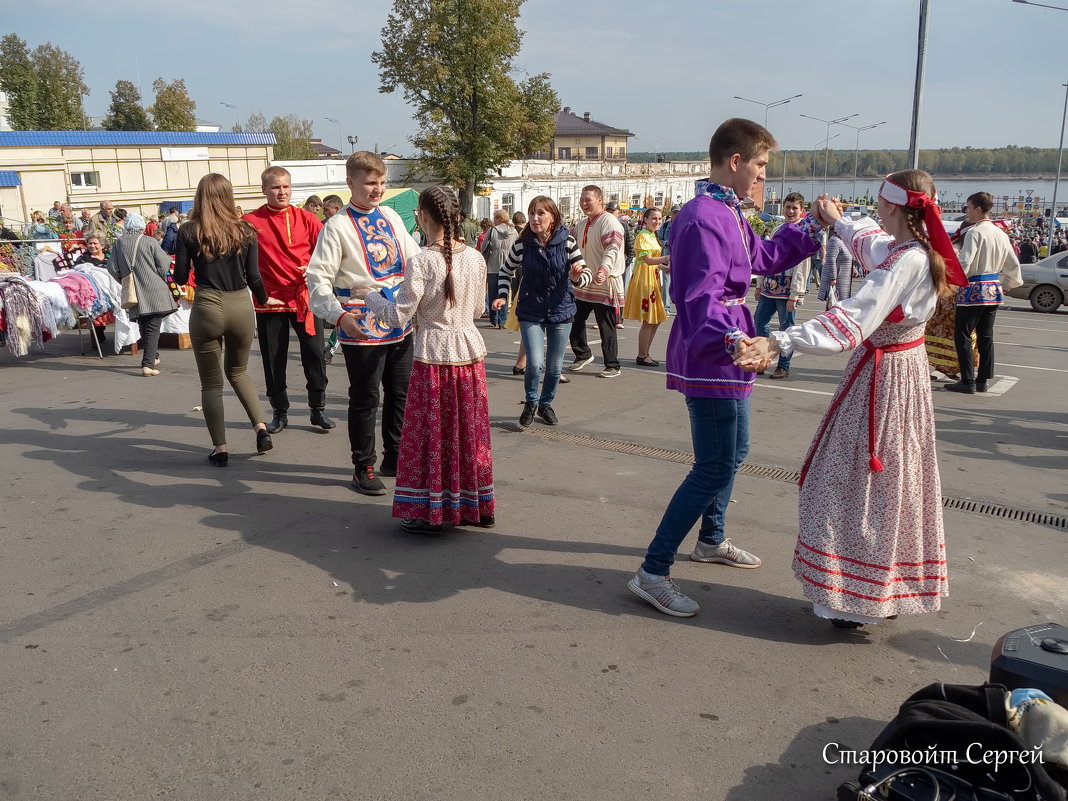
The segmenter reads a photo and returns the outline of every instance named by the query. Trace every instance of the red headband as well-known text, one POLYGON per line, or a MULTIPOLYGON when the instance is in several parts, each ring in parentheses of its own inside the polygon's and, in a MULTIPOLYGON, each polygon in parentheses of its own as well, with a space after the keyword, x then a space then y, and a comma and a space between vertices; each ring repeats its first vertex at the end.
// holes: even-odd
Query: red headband
POLYGON ((925 193, 907 189, 891 181, 888 176, 884 181, 880 189, 879 196, 892 204, 905 207, 922 209, 924 213, 924 220, 932 248, 943 257, 946 267, 946 278, 950 284, 961 287, 968 286, 968 281, 942 223, 940 209, 936 201, 925 193))

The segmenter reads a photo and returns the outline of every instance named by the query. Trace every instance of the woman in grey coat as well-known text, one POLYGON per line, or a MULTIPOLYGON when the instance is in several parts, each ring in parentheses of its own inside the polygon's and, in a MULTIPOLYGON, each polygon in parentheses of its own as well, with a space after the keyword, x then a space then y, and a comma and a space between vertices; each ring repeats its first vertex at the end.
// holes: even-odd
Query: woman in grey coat
MULTIPOLYGON (((486 232, 480 248, 487 265, 487 303, 491 304, 497 297, 497 282, 500 269, 518 236, 516 229, 510 222, 507 210, 501 209, 494 214, 494 225, 486 232)), ((490 324, 492 328, 501 329, 507 317, 507 304, 500 309, 494 309, 490 306, 490 324)))
POLYGON ((166 277, 171 267, 171 260, 154 237, 144 235, 146 224, 142 215, 132 213, 127 216, 124 235, 115 241, 107 268, 113 277, 121 283, 124 277, 132 272, 137 294, 137 305, 128 310, 130 319, 138 323, 141 334, 142 358, 142 376, 158 376, 158 344, 163 318, 177 311, 177 304, 166 282, 166 277))

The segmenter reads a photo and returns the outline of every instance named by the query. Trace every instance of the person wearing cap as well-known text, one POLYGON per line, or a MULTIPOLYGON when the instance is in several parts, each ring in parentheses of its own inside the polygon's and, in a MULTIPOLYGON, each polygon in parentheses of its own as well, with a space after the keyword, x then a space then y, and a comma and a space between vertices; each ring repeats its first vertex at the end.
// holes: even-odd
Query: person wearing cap
POLYGON ((792 568, 816 614, 840 628, 853 628, 905 614, 937 612, 948 587, 934 416, 923 333, 940 297, 952 294, 952 286, 968 285, 942 224, 932 176, 920 170, 906 170, 888 175, 880 189, 878 211, 883 230, 870 218, 849 219, 825 196, 815 201, 813 213, 825 224, 831 224, 868 273, 856 293, 809 321, 772 334, 773 339, 755 338, 741 342, 734 363, 750 372, 762 369, 781 353, 831 354, 854 351, 807 454, 799 481, 799 532, 792 568))
POLYGON ((142 353, 141 374, 146 377, 159 376, 158 344, 163 318, 178 311, 177 304, 166 281, 167 275, 171 268, 171 259, 163 250, 155 238, 142 235, 146 225, 144 218, 138 213, 129 213, 124 228, 129 235, 116 238, 107 267, 108 271, 120 284, 126 275, 132 274, 137 296, 137 304, 128 310, 129 318, 137 322, 140 329, 142 353))

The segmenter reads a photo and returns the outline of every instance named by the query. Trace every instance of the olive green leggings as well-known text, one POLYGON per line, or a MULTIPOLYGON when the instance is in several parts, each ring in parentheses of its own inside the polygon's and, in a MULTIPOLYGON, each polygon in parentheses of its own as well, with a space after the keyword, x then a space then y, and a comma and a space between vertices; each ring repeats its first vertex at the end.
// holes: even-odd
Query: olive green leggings
POLYGON ((201 381, 203 413, 214 446, 226 445, 224 409, 222 393, 224 372, 252 424, 265 422, 257 390, 247 373, 247 365, 255 330, 255 317, 248 289, 229 292, 205 288, 197 288, 190 317, 190 336, 201 381))

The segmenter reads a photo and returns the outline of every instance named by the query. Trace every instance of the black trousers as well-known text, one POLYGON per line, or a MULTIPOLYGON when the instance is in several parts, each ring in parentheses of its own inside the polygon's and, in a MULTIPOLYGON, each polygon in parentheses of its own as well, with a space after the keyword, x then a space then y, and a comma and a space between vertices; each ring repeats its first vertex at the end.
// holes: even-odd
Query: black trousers
POLYGON ((154 362, 158 355, 158 347, 163 319, 168 314, 141 314, 136 321, 140 329, 142 353, 142 367, 154 368, 154 362))
POLYGON ((301 360, 306 379, 309 404, 310 408, 322 408, 325 404, 325 393, 327 382, 322 321, 315 319, 315 335, 308 334, 303 323, 298 321, 296 313, 270 312, 257 314, 257 334, 263 362, 267 395, 273 410, 285 413, 289 408, 286 378, 290 328, 297 333, 301 360))
POLYGON ((381 397, 380 387, 385 394, 382 410, 382 445, 384 454, 396 458, 399 448, 406 401, 413 360, 413 336, 409 335, 400 342, 384 345, 342 345, 349 380, 348 430, 353 463, 356 468, 376 465, 375 423, 381 397))
POLYGON ((994 328, 997 306, 963 306, 957 305, 955 311, 955 344, 960 370, 961 381, 969 383, 976 381, 987 381, 993 377, 994 363, 994 328), (979 357, 978 374, 973 364, 971 336, 972 332, 976 332, 979 357))
POLYGON ((600 335, 605 368, 620 368, 620 363, 618 359, 616 327, 617 320, 616 309, 609 305, 576 300, 577 311, 573 319, 570 337, 570 344, 575 356, 576 360, 589 358, 592 354, 587 338, 586 323, 591 312, 594 314, 600 335))

